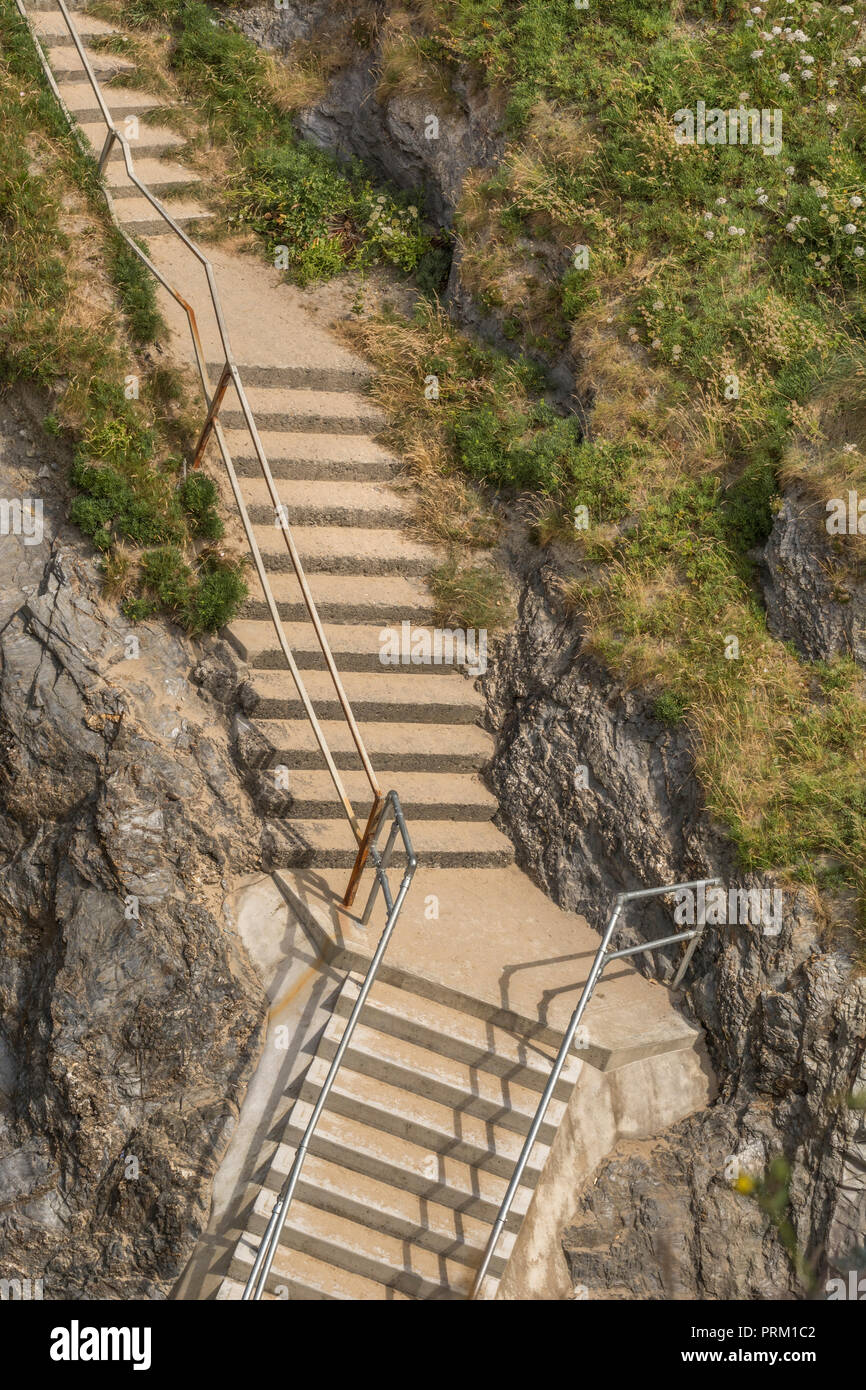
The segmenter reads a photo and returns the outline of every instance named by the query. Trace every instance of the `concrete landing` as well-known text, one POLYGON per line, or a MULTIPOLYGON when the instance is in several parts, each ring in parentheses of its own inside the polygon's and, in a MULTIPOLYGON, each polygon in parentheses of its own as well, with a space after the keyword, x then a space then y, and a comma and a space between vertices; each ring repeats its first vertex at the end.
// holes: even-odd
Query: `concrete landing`
MULTIPOLYGON (((556 1046, 569 1021, 599 945, 599 936, 581 917, 559 910, 516 865, 491 869, 418 869, 381 969, 382 980, 556 1046)), ((593 1066, 606 1071, 660 1053, 694 1047, 699 1034, 673 1007, 667 989, 644 978, 628 962, 617 962, 601 978, 584 1019, 589 1042, 579 1053, 593 1066)), ((313 936, 322 955, 338 969, 364 971, 373 954, 385 918, 380 896, 367 929, 359 921, 372 877, 366 873, 352 913, 339 904, 348 879, 344 871, 279 871, 274 874, 276 884, 313 936)))

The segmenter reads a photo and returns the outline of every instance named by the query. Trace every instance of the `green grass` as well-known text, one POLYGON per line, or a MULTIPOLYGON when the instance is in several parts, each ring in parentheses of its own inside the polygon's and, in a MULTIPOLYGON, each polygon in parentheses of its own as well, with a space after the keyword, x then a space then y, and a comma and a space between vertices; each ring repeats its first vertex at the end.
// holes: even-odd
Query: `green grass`
POLYGON ((73 448, 71 518, 101 552, 108 590, 126 591, 127 610, 141 617, 162 607, 195 633, 223 623, 245 593, 239 567, 196 547, 221 536, 214 485, 196 476, 178 486, 181 463, 166 447, 181 423, 179 383, 173 373, 139 367, 131 354, 163 330, 149 274, 111 225, 98 191, 93 161, 82 156, 46 90, 30 37, 11 0, 0 1, 0 383, 30 382, 44 388, 62 386, 57 404, 44 422, 49 434, 67 437, 73 448), (104 307, 85 304, 77 292, 71 265, 83 249, 61 228, 69 198, 83 198, 103 237, 106 267, 120 310, 113 324, 104 307), (144 562, 133 571, 128 548, 174 547, 180 561, 186 599, 180 606, 166 601, 147 580, 144 562), (124 385, 132 367, 142 374, 142 400, 127 399, 124 385), (33 170, 31 148, 39 150, 40 171, 33 170))
POLYGON ((458 626, 465 629, 494 631, 501 627, 508 608, 507 588, 499 571, 481 566, 461 566, 453 555, 432 573, 430 585, 434 597, 436 622, 444 627, 458 626))
MULTIPOLYGON (((782 489, 793 480, 817 500, 866 488, 866 105, 866 12, 768 3, 757 18, 748 8, 691 0, 679 11, 659 0, 617 0, 578 11, 569 0, 433 0, 413 13, 426 59, 465 83, 467 74, 504 95, 508 141, 502 163, 492 174, 469 176, 458 213, 463 281, 484 314, 494 313, 519 356, 510 366, 495 363, 436 322, 365 329, 360 339, 382 370, 381 402, 400 415, 399 433, 437 431, 444 460, 485 486, 537 494, 533 534, 539 543, 573 541, 561 578, 568 609, 582 613, 590 645, 629 685, 642 687, 658 720, 688 727, 709 809, 727 826, 745 867, 770 869, 822 888, 832 911, 866 931, 866 847, 857 750, 866 732, 862 678, 846 659, 818 669, 768 634, 753 557, 768 538, 782 489), (682 107, 738 108, 782 110, 783 149, 776 158, 752 147, 677 145, 672 114, 682 107), (590 434, 545 407, 524 359, 557 361, 570 353, 590 434), (808 33, 807 46, 759 36, 785 23, 808 33), (438 401, 426 404, 419 388, 430 372, 438 376, 438 401), (584 503, 590 519, 586 531, 572 525, 573 508, 584 503), (811 55, 814 78, 801 78, 803 53, 811 55)), ((864 579, 862 542, 838 547, 838 568, 853 584, 864 579)))
MULTIPOLYGON (((156 281, 150 272, 115 228, 111 227, 108 234, 109 272, 116 288, 126 320, 132 344, 138 348, 146 346, 168 331, 157 306, 156 281)), ((138 244, 146 251, 146 245, 139 239, 138 244)))

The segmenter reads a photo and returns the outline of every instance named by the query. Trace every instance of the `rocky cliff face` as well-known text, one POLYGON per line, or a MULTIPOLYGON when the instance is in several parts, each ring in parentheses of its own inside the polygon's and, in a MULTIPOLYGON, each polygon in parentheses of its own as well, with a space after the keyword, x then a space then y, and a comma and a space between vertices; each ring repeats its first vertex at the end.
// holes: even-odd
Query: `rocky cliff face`
POLYGON ((826 508, 793 491, 784 498, 762 558, 761 580, 770 631, 784 640, 792 641, 803 655, 812 660, 828 660, 840 654, 851 654, 860 665, 866 666, 866 576, 853 558, 854 539, 848 536, 833 538, 825 532, 826 508))
MULTIPOLYGON (((161 1298, 169 1292, 207 1220, 211 1180, 230 1136, 261 1042, 264 1005, 261 987, 221 910, 228 873, 255 864, 260 828, 237 781, 219 724, 186 680, 195 657, 188 644, 159 625, 135 629, 99 600, 97 576, 75 541, 52 541, 51 483, 46 481, 46 535, 40 545, 13 534, 0 538, 3 603, 0 636, 0 1207, 0 1279, 42 1280, 44 1298, 161 1298)), ((2 474, 0 492, 18 497, 27 480, 2 474)))
POLYGON ((324 94, 297 115, 298 133, 342 159, 359 158, 372 170, 403 188, 423 190, 428 215, 441 225, 451 225, 467 169, 491 165, 498 159, 504 144, 499 127, 501 111, 487 91, 458 77, 447 94, 431 86, 414 90, 411 84, 390 91, 380 84, 387 5, 362 2, 336 7, 331 3, 290 0, 276 12, 273 5, 254 5, 225 12, 240 29, 264 48, 286 56, 298 41, 311 43, 325 64, 335 63, 324 94))
MULTIPOLYGON (((819 906, 807 892, 784 888, 781 929, 773 935, 758 925, 708 927, 690 968, 682 1003, 703 1026, 721 1085, 713 1108, 684 1122, 651 1144, 621 1146, 577 1200, 576 1224, 564 1234, 564 1247, 576 1287, 592 1297, 749 1298, 799 1296, 819 1286, 830 1270, 862 1265, 866 1225, 866 982, 842 948, 826 942, 819 906), (769 1164, 782 1155, 788 1166, 775 1199, 761 1179, 769 1164), (734 1190, 737 1175, 751 1192, 734 1190)), ((575 622, 556 609, 552 566, 542 553, 518 549, 514 556, 523 586, 518 622, 486 680, 490 714, 499 742, 491 773, 505 822, 524 866, 555 900, 602 926, 617 891, 717 874, 728 885, 775 889, 773 880, 738 875, 726 843, 701 806, 686 735, 656 722, 641 694, 620 689, 584 652, 575 622)), ((631 910, 617 940, 628 945, 671 931, 670 912, 658 905, 631 910)), ((643 967, 669 980, 675 959, 666 952, 643 967)))

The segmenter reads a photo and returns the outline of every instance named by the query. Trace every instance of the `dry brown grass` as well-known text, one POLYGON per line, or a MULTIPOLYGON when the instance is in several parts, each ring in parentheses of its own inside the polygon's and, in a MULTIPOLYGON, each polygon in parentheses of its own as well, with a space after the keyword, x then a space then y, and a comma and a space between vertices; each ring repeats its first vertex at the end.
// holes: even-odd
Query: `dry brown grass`
MULTIPOLYGON (((426 399, 423 386, 424 366, 432 344, 424 329, 406 322, 375 319, 341 325, 344 336, 360 351, 373 359, 378 369, 371 387, 371 395, 390 420, 387 441, 398 450, 417 489, 418 501, 413 528, 420 539, 474 547, 492 545, 501 526, 480 491, 456 472, 443 411, 438 401, 426 399)), ((451 335, 444 315, 434 313, 429 317, 435 343, 438 332, 440 349, 445 350, 451 335)))
POLYGON ((383 105, 398 97, 427 97, 437 104, 438 113, 455 110, 456 100, 445 75, 439 68, 428 61, 419 44, 420 31, 416 33, 411 14, 401 9, 388 15, 378 32, 380 51, 377 66, 378 79, 375 91, 376 100, 383 105))

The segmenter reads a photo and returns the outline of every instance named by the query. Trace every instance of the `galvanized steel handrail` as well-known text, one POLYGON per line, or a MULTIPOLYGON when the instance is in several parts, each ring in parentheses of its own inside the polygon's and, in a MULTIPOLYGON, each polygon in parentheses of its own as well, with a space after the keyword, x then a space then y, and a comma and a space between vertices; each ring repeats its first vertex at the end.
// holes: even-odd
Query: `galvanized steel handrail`
MULTIPOLYGON (((352 903, 382 811, 384 798, 334 661, 279 495, 230 343, 213 268, 209 259, 137 176, 127 138, 118 130, 64 0, 55 0, 98 103, 107 132, 97 166, 101 175, 115 142, 119 143, 130 180, 203 267, 225 360, 216 390, 212 385, 193 308, 124 229, 116 213, 114 202, 104 180, 100 186, 114 226, 125 242, 185 312, 189 324, 197 366, 207 406, 207 415, 195 451, 192 467, 198 467, 211 434, 217 440, 265 600, 283 654, 332 781, 359 848, 344 899, 346 907, 352 903), (306 607, 356 750, 374 797, 365 826, 361 826, 334 760, 284 632, 278 608, 248 514, 218 415, 228 384, 234 385, 246 426, 260 466, 306 607)), ((66 105, 22 0, 15 4, 28 27, 46 78, 83 153, 92 159, 92 151, 74 116, 66 105)))
POLYGON ((624 906, 629 902, 719 883, 718 877, 669 885, 619 894, 616 899, 587 979, 567 1029, 492 1229, 470 1297, 474 1299, 479 1296, 513 1201, 583 1015, 602 972, 611 961, 656 950, 681 941, 690 941, 670 988, 678 986, 691 959, 705 925, 701 922, 692 930, 674 934, 617 951, 609 951, 608 946, 624 906))
POLYGON ((362 921, 367 922, 378 889, 381 885, 388 909, 387 921, 312 1112, 298 1147, 289 1173, 275 1204, 242 1295, 243 1301, 259 1301, 262 1297, 309 1146, 367 997, 376 977, 417 865, 397 793, 388 793, 370 848, 376 876, 362 921), (392 897, 387 875, 391 855, 398 832, 403 842, 407 863, 396 897, 392 897), (380 855, 375 842, 390 812, 393 818, 391 829, 384 851, 380 855))

